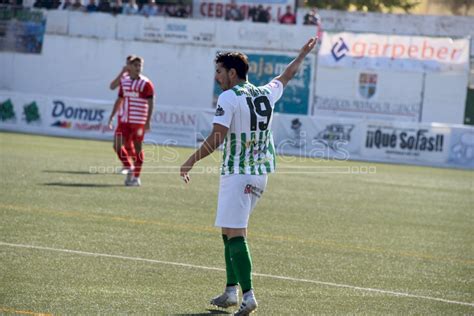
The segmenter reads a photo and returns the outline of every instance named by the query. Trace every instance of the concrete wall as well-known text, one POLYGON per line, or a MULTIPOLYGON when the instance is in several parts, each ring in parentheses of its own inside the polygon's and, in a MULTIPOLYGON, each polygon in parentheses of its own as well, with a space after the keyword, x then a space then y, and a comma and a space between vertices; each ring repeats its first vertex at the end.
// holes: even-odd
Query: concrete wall
MULTIPOLYGON (((204 108, 212 108, 213 81, 214 71, 213 58, 217 50, 239 49, 245 51, 272 51, 293 54, 315 31, 313 26, 264 25, 247 22, 198 21, 167 18, 145 18, 138 16, 114 16, 98 13, 90 14, 62 11, 49 11, 42 55, 20 54, 0 52, 0 89, 20 92, 113 101, 117 94, 108 89, 108 85, 121 68, 127 55, 134 53, 145 57, 144 73, 152 79, 156 85, 158 104, 204 108)), ((325 30, 374 31, 380 33, 455 36, 467 35, 474 30, 474 19, 444 17, 439 19, 422 17, 322 11, 325 30)), ((435 110, 433 116, 423 115, 423 119, 429 118, 440 122, 448 116, 435 110)), ((435 80, 430 83, 437 89, 435 80)), ((454 87, 460 91, 466 87, 454 87)), ((430 111, 428 104, 423 110, 430 111)))
POLYGON ((138 16, 114 16, 100 13, 92 14, 62 11, 49 11, 47 25, 42 54, 37 55, 0 52, 0 65, 5 71, 0 71, 0 89, 20 92, 82 98, 107 100, 116 98, 116 93, 109 90, 109 83, 121 69, 127 55, 137 54, 145 58, 144 72, 156 85, 158 103, 169 105, 208 108, 213 106, 214 65, 213 60, 217 50, 242 49, 247 52, 265 49, 276 51, 296 51, 312 35, 311 28, 305 28, 306 32, 295 33, 293 26, 277 25, 270 33, 267 25, 256 25, 252 23, 235 23, 198 21, 156 17, 148 19, 138 16), (204 36, 209 36, 209 40, 203 41, 204 36), (172 29, 183 29, 182 33, 172 29))

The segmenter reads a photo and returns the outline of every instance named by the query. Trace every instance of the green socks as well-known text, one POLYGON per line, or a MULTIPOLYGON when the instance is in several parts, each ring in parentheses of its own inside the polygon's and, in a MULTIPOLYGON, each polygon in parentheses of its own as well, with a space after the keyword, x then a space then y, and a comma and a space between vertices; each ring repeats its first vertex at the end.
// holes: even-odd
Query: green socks
POLYGON ((250 253, 247 244, 246 239, 242 236, 238 237, 234 237, 228 240, 226 246, 226 260, 227 280, 229 284, 229 274, 227 262, 227 246, 229 251, 230 262, 234 272, 234 279, 236 275, 236 278, 241 286, 243 294, 244 293, 252 289, 252 278, 251 274, 252 268, 252 263, 250 253))
POLYGON ((228 239, 226 235, 222 235, 224 243, 224 250, 225 258, 226 270, 227 282, 227 286, 237 285, 238 284, 238 280, 234 272, 230 255, 230 252, 228 239))

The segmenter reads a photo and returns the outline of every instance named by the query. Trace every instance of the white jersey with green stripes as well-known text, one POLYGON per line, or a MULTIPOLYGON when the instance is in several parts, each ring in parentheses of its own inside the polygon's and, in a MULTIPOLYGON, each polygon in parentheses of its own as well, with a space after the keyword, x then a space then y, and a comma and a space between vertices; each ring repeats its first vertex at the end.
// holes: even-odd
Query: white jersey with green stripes
POLYGON ((236 174, 243 174, 260 175, 274 172, 276 167, 275 150, 271 128, 275 104, 283 94, 283 85, 280 81, 273 79, 268 85, 257 87, 248 82, 242 83, 220 94, 218 101, 213 123, 222 125, 229 128, 223 147, 223 161, 221 171, 221 175, 236 174))

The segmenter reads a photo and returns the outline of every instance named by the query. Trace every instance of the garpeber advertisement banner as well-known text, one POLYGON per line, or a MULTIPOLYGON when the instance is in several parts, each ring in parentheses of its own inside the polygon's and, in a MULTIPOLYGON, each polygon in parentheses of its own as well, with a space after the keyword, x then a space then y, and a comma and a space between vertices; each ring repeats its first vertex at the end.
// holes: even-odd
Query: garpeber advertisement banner
POLYGON ((469 39, 455 39, 444 37, 435 38, 433 37, 403 36, 355 33, 344 33, 325 33, 321 45, 318 62, 320 66, 371 69, 387 69, 401 71, 416 71, 429 72, 452 71, 469 71, 469 39))

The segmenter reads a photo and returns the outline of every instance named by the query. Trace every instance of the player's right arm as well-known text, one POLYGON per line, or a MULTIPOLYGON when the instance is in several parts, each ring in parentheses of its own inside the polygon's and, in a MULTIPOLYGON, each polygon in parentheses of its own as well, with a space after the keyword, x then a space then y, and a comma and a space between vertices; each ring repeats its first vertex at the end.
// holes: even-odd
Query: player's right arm
POLYGON ((121 71, 114 80, 110 83, 109 87, 111 90, 115 90, 120 84, 120 81, 122 77, 128 70, 127 66, 124 66, 121 71))
POLYGON ((118 97, 115 102, 113 109, 109 118, 108 125, 110 129, 113 129, 113 123, 112 125, 113 118, 119 109, 122 104, 123 100, 123 98, 122 97, 118 97))
POLYGON ((307 43, 301 48, 299 53, 297 57, 292 61, 288 65, 282 74, 281 74, 274 79, 280 81, 283 85, 284 88, 293 77, 294 77, 305 58, 308 54, 316 45, 318 41, 318 37, 314 37, 309 39, 307 43))
POLYGON ((188 174, 193 167, 195 163, 213 153, 223 142, 226 136, 228 131, 228 127, 217 123, 213 123, 213 129, 210 134, 198 150, 188 158, 186 162, 184 162, 180 169, 180 174, 183 180, 188 183, 190 179, 188 174))
POLYGON ((199 149, 192 155, 188 159, 180 168, 180 174, 183 180, 187 183, 190 181, 189 174, 195 163, 211 154, 213 152, 223 143, 231 124, 234 114, 234 108, 233 104, 236 104, 235 95, 231 90, 227 90, 218 97, 216 112, 213 121, 213 128, 210 135, 206 139, 199 149))

